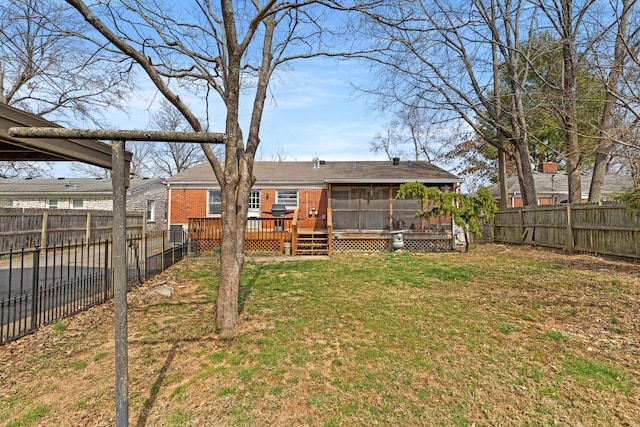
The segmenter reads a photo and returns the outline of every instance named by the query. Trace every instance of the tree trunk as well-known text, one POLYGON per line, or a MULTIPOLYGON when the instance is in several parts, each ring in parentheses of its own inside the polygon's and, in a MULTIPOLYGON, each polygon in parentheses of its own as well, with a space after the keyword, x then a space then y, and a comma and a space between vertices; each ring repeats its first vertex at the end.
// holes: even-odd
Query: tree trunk
POLYGON ((469 233, 468 228, 465 224, 464 230, 465 242, 465 253, 468 253, 469 251, 470 242, 469 241, 469 233))
POLYGON ((613 121, 613 117, 616 101, 616 94, 619 80, 622 73, 623 64, 626 56, 625 42, 625 37, 627 29, 629 16, 637 0, 623 0, 623 10, 618 22, 618 26, 616 39, 614 47, 614 58, 613 63, 608 75, 606 85, 605 104, 603 110, 600 125, 598 143, 596 151, 596 156, 590 188, 589 195, 589 202, 600 202, 602 195, 602 189, 613 142, 612 134, 614 129, 613 121))
POLYGON ((581 154, 578 136, 576 101, 576 87, 575 68, 571 65, 565 71, 564 107, 565 115, 564 119, 566 147, 566 153, 565 157, 567 165, 568 179, 568 203, 579 203, 582 201, 581 178, 581 154))
POLYGON ((599 141, 596 153, 596 157, 593 170, 588 200, 589 202, 596 203, 600 202, 602 197, 602 190, 607 169, 607 164, 610 156, 609 152, 611 147, 604 146, 603 141, 599 141))
MULTIPOLYGON (((501 202, 501 208, 508 208, 508 191, 507 184, 506 161, 505 138, 500 128, 496 125, 496 141, 495 145, 498 149, 498 180, 501 202)), ((494 38, 492 45, 493 84, 495 112, 495 121, 504 126, 503 119, 501 98, 500 71, 500 60, 498 52, 498 45, 499 41, 495 39, 495 33, 492 33, 494 38)), ((491 19, 495 22, 497 18, 496 4, 493 0, 491 3, 491 19)))
MULTIPOLYGON (((237 196, 239 194, 237 182, 236 185, 226 184, 222 190, 222 201, 223 211, 221 253, 220 268, 218 278, 218 294, 216 302, 216 326, 220 333, 227 334, 232 333, 238 322, 238 298, 240 277, 244 261, 244 232, 238 232, 244 229, 242 214, 243 208, 239 206, 237 196)), ((246 209, 243 220, 246 222, 246 209)))
POLYGON ((516 162, 518 170, 518 175, 521 193, 524 206, 537 205, 537 197, 533 172, 531 167, 530 154, 527 139, 527 133, 526 118, 522 101, 522 95, 519 85, 512 80, 511 85, 512 94, 511 97, 512 125, 512 141, 517 151, 516 162))
POLYGON ((567 145, 567 153, 566 158, 568 173, 568 203, 579 203, 582 201, 581 178, 581 172, 580 149, 578 142, 577 129, 574 124, 567 127, 566 143, 567 145))
MULTIPOLYGON (((253 163, 259 142, 259 133, 267 90, 272 70, 272 47, 276 21, 273 16, 268 16, 263 19, 264 31, 262 66, 259 72, 246 148, 238 122, 239 116, 241 52, 237 45, 230 43, 227 85, 227 95, 225 102, 227 109, 226 134, 227 139, 225 156, 224 177, 220 182, 222 194, 222 229, 221 262, 218 280, 218 294, 216 306, 216 328, 223 334, 229 334, 233 332, 239 321, 239 303, 238 299, 240 282, 244 261, 244 252, 245 234, 248 216, 248 205, 250 192, 255 180, 253 173, 253 163)), ((228 30, 233 32, 233 26, 229 25, 228 30)))
MULTIPOLYGON (((501 208, 505 209, 504 208, 508 207, 508 191, 507 184, 506 161, 506 152, 502 149, 498 149, 498 171, 500 195, 502 203, 501 204, 501 208)), ((503 146, 505 144, 500 144, 503 146)))
MULTIPOLYGON (((579 203, 582 201, 581 178, 580 172, 581 162, 581 153, 579 144, 577 118, 577 74, 573 46, 573 41, 567 30, 566 34, 563 41, 563 62, 564 66, 563 93, 564 115, 563 119, 565 131, 566 151, 565 159, 566 159, 568 171, 568 199, 569 203, 579 203)), ((565 12, 566 20, 570 16, 569 12, 565 12)))
POLYGON ((236 41, 235 22, 231 6, 227 4, 228 10, 222 10, 228 35, 227 49, 228 61, 224 99, 226 110, 226 120, 225 124, 226 144, 224 170, 222 176, 217 176, 221 188, 222 220, 221 258, 218 279, 218 293, 216 303, 216 327, 221 334, 229 334, 233 332, 238 322, 238 300, 240 277, 244 260, 244 234, 247 210, 245 202, 243 210, 241 186, 243 178, 240 174, 239 162, 244 146, 242 134, 239 124, 240 84, 240 77, 241 51, 236 41))

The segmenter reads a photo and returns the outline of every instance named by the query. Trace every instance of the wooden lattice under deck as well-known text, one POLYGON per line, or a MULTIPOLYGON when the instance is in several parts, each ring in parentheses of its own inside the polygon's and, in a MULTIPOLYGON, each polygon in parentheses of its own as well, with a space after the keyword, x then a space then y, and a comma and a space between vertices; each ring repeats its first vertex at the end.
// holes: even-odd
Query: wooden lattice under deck
MULTIPOLYGON (((370 233, 337 232, 334 239, 332 241, 333 251, 340 252, 380 252, 392 250, 391 241, 391 236, 387 233, 374 232, 370 233)), ((413 252, 442 252, 451 251, 451 237, 449 233, 408 232, 403 235, 404 246, 402 250, 413 252)))
MULTIPOLYGON (((249 239, 245 240, 245 246, 244 250, 247 252, 263 252, 284 253, 284 244, 287 239, 283 238, 276 238, 274 239, 262 239, 258 240, 254 239, 249 239)), ((197 238, 193 240, 192 249, 195 252, 203 252, 205 253, 219 250, 221 243, 221 239, 209 239, 205 238, 197 239, 197 238)))
POLYGON ((452 250, 451 243, 451 239, 431 240, 420 240, 404 239, 404 246, 403 250, 414 252, 447 252, 452 250))
POLYGON ((191 252, 212 252, 216 248, 220 248, 221 243, 220 239, 193 238, 191 238, 191 252))
POLYGON ((380 252, 389 250, 390 246, 389 238, 384 239, 338 239, 333 241, 333 250, 336 252, 380 252))

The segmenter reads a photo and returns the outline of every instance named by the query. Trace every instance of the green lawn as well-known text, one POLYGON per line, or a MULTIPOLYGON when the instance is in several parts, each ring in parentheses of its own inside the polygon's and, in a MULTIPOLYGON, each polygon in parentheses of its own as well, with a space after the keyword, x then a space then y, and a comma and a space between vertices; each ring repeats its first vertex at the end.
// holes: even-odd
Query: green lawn
MULTIPOLYGON (((177 265, 164 274, 177 291, 173 298, 146 298, 140 289, 130 296, 130 417, 132 425, 173 426, 269 426, 273 425, 354 426, 389 425, 417 426, 546 425, 640 425, 640 334, 638 328, 640 285, 637 266, 581 255, 570 256, 529 249, 496 245, 480 247, 470 253, 426 254, 399 253, 334 255, 330 260, 246 263, 241 290, 242 324, 234 337, 219 337, 213 328, 216 264, 210 260, 190 260, 177 265)), ((0 422, 10 425, 113 425, 113 382, 112 319, 107 307, 91 313, 66 321, 66 328, 50 328, 28 339, 29 343, 13 343, 1 349, 0 422), (11 350, 26 345, 27 353, 11 350)))

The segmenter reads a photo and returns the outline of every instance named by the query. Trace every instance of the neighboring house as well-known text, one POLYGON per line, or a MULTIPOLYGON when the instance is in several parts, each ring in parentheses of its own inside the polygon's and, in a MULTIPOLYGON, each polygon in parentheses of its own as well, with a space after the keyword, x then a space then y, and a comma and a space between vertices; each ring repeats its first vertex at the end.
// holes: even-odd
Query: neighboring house
MULTIPOLYGON (((544 162, 539 165, 533 176, 539 205, 544 205, 560 203, 566 203, 568 199, 568 174, 564 171, 558 171, 558 165, 554 162, 544 162)), ((609 174, 605 176, 602 197, 603 201, 607 200, 611 194, 627 189, 633 189, 633 179, 629 177, 609 174)), ((508 201, 505 207, 519 207, 523 206, 522 195, 520 189, 519 182, 517 177, 509 177, 507 180, 507 191, 508 201)), ((582 202, 588 201, 588 197, 592 176, 591 172, 581 174, 581 178, 582 202)), ((498 185, 496 184, 489 188, 500 209, 503 206, 498 185)))
MULTIPOLYGON (((79 209, 90 210, 113 210, 113 196, 111 179, 89 178, 68 178, 46 179, 0 179, 0 207, 17 208, 79 209)), ((165 230, 166 194, 166 187, 161 178, 148 179, 144 178, 132 178, 127 193, 127 211, 146 212, 147 230, 165 230)))
MULTIPOLYGON (((255 162, 254 173, 256 180, 250 195, 248 217, 253 218, 272 218, 273 207, 285 207, 290 214, 297 208, 297 228, 302 229, 320 231, 332 230, 330 238, 340 245, 338 241, 345 240, 364 239, 379 240, 378 245, 387 245, 391 231, 398 230, 417 232, 450 230, 450 223, 441 219, 426 221, 414 217, 420 206, 418 200, 396 200, 395 196, 400 184, 407 182, 421 182, 428 186, 435 186, 445 191, 458 191, 461 179, 427 162, 421 161, 392 161, 337 161, 255 162)), ((213 171, 209 163, 203 163, 168 179, 168 224, 174 231, 187 228, 191 218, 215 218, 221 215, 221 193, 213 171)), ((370 248, 377 249, 374 243, 370 248)))

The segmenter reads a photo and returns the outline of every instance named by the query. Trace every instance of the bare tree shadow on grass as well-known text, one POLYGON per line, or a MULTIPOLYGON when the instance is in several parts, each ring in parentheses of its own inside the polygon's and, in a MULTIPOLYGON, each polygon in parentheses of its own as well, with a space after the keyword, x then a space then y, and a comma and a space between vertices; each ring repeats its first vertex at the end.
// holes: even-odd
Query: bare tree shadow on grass
POLYGON ((144 427, 146 424, 150 413, 155 404, 161 388, 167 373, 175 358, 177 349, 181 344, 181 340, 173 344, 161 369, 156 380, 151 388, 149 397, 145 401, 137 423, 136 422, 136 427, 144 427))
MULTIPOLYGON (((176 356, 177 350, 185 343, 191 341, 203 341, 207 338, 196 338, 194 339, 183 339, 174 341, 167 355, 167 357, 154 383, 151 387, 149 395, 143 405, 143 407, 135 427, 143 427, 147 424, 148 418, 152 410, 155 405, 166 376, 176 356)), ((245 280, 244 279, 239 288, 238 301, 238 307, 240 314, 244 310, 245 304, 252 292, 257 280, 262 274, 263 268, 257 265, 252 274, 245 280)), ((160 340, 160 341, 129 342, 131 344, 153 345, 169 342, 160 340)), ((182 305, 179 303, 163 303, 163 305, 182 305)), ((215 304, 215 302, 200 302, 197 304, 207 304, 211 303, 215 304)), ((218 341, 218 339, 210 338, 208 340, 218 341)))
POLYGON ((252 293, 256 283, 258 277, 262 275, 263 268, 261 265, 255 264, 255 268, 250 276, 241 282, 238 293, 238 310, 241 314, 244 310, 246 302, 252 293))
POLYGON ((147 425, 149 415, 154 407, 166 376, 176 356, 177 350, 187 343, 194 342, 216 342, 220 347, 224 346, 224 341, 216 337, 197 337, 197 338, 174 340, 137 341, 130 341, 130 346, 140 345, 143 346, 156 346, 173 342, 168 352, 167 357, 154 383, 151 387, 149 395, 145 401, 141 412, 135 427, 142 427, 147 425))

